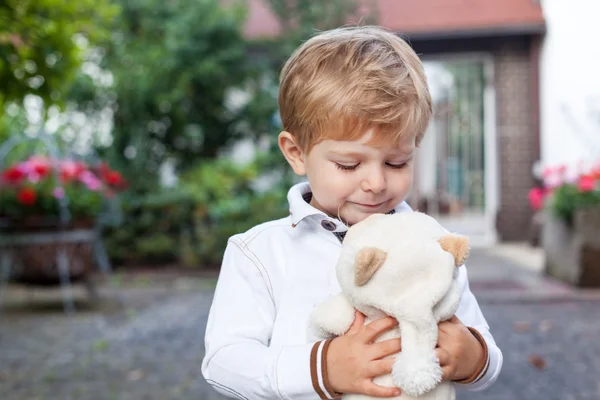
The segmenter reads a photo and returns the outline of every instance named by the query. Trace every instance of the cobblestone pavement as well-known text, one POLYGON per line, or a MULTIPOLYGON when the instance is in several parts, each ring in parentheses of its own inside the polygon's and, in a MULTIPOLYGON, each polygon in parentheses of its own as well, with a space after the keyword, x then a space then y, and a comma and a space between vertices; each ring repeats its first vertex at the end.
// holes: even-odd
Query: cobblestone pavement
MULTIPOLYGON (((204 352, 202 338, 215 279, 182 278, 178 279, 137 276, 130 281, 120 281, 121 305, 109 300, 97 308, 87 309, 79 305, 78 312, 70 318, 62 314, 59 297, 36 293, 32 295, 11 288, 4 312, 0 319, 0 400, 60 399, 103 400, 187 399, 222 400, 201 378, 200 365, 204 352)), ((492 388, 482 393, 459 393, 458 398, 468 400, 545 399, 600 399, 600 297, 594 292, 575 292, 481 252, 475 252, 469 265, 473 288, 496 339, 504 353, 504 367, 500 378, 492 388)))

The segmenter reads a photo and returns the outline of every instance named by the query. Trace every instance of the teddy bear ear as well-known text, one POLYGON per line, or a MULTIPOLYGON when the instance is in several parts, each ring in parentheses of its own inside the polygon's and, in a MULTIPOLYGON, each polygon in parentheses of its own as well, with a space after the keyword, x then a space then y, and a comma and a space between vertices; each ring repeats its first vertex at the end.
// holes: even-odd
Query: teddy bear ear
POLYGON ((355 259, 355 283, 357 286, 361 286, 368 282, 373 275, 384 263, 387 257, 387 253, 380 249, 372 247, 365 248, 362 248, 358 253, 355 259))
POLYGON ((449 252, 454 258, 456 267, 463 265, 468 257, 470 250, 470 246, 468 238, 464 236, 456 234, 447 234, 438 240, 443 250, 449 252))

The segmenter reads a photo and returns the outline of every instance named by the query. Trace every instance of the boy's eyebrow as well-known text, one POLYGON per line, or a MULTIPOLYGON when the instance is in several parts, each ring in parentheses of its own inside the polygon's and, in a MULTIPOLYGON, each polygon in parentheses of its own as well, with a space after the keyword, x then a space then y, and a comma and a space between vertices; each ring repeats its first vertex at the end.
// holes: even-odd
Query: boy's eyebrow
MULTIPOLYGON (((365 156, 365 153, 354 151, 333 150, 329 152, 329 155, 338 156, 342 156, 359 158, 365 156)), ((415 148, 410 148, 412 149, 398 149, 398 154, 405 156, 411 156, 414 152, 415 148)))
POLYGON ((364 154, 364 153, 353 151, 334 151, 336 150, 328 152, 330 155, 339 156, 346 156, 359 158, 365 155, 364 154))

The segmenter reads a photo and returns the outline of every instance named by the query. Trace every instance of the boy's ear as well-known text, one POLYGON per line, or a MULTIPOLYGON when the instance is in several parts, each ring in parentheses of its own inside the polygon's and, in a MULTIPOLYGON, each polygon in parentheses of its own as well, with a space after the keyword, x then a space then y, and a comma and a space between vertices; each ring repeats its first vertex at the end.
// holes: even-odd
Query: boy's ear
POLYGON ((287 161, 290 165, 296 174, 302 176, 306 174, 306 170, 304 160, 304 155, 302 150, 297 144, 292 134, 286 131, 282 131, 278 137, 278 144, 280 149, 287 161))

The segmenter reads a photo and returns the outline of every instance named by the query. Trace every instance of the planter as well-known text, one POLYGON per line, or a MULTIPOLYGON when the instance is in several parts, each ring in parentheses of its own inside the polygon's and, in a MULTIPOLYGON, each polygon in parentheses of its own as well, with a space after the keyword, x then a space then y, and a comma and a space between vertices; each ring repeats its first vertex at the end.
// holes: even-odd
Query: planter
POLYGON ((49 218, 29 218, 18 220, 1 219, 2 231, 0 235, 0 250, 8 252, 10 259, 10 280, 16 283, 41 286, 55 286, 60 284, 59 255, 63 252, 66 257, 70 282, 76 282, 88 279, 94 268, 93 247, 96 233, 93 229, 93 223, 88 220, 78 220, 65 227, 59 227, 57 219, 49 218))
POLYGON ((573 285, 581 287, 600 287, 600 207, 592 207, 576 211, 572 226, 551 215, 546 215, 543 225, 541 238, 546 257, 545 266, 546 274, 573 285))

